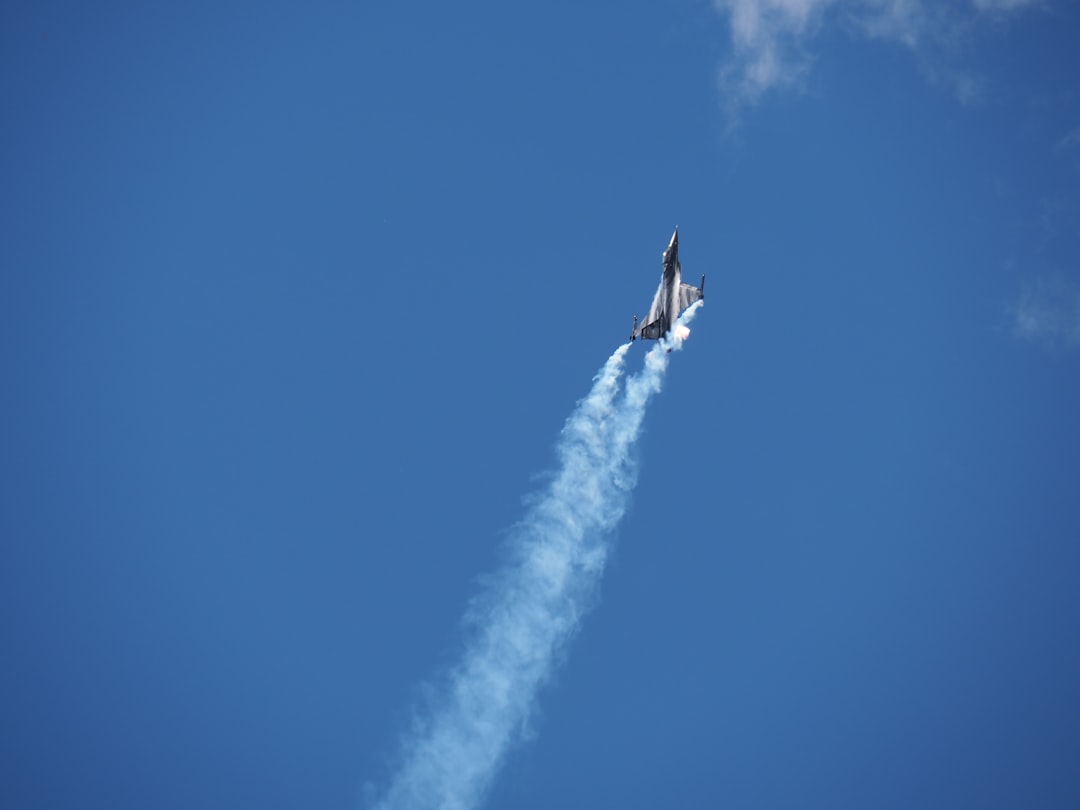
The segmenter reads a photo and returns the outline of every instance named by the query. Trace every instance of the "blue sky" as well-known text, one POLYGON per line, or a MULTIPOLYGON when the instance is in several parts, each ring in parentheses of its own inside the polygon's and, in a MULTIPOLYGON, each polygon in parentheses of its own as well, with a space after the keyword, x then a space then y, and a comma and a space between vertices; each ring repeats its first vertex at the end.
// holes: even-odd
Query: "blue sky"
MULTIPOLYGON (((508 534, 555 466, 558 433, 595 374, 650 302, 671 228, 679 224, 685 276, 708 274, 707 302, 645 417, 636 487, 589 612, 482 805, 490 807, 1075 807, 1080 800, 1080 496, 1080 8, 1063 1, 719 0, 715 3, 507 4, 37 4, 0 10, 0 529, 0 805, 16 807, 360 807, 394 776, 401 740, 427 687, 462 656, 461 615, 503 561, 508 534)), ((645 347, 632 347, 627 369, 640 370, 645 347)))

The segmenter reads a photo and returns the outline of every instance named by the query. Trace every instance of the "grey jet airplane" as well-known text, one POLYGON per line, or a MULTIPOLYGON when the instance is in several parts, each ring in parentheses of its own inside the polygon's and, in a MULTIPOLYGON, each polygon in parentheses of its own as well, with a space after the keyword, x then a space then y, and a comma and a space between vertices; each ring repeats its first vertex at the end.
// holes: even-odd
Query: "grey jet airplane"
POLYGON ((702 274, 701 287, 695 287, 681 281, 681 267, 678 257, 678 229, 677 226, 668 247, 663 254, 663 270, 660 284, 650 309, 639 329, 637 315, 634 319, 631 341, 639 337, 643 339, 658 340, 667 334, 680 314, 693 303, 703 298, 705 276, 702 274))

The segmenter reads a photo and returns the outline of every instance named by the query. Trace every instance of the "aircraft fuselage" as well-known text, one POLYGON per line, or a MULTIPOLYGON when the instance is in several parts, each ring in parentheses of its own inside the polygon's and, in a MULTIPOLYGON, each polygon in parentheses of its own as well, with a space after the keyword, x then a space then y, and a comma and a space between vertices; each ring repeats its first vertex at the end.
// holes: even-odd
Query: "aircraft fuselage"
POLYGON ((694 302, 703 298, 704 275, 702 279, 702 288, 697 288, 682 282, 679 255, 678 229, 677 227, 663 256, 663 269, 660 283, 651 306, 640 327, 638 327, 636 318, 631 340, 640 337, 644 339, 659 339, 666 335, 681 312, 694 302))

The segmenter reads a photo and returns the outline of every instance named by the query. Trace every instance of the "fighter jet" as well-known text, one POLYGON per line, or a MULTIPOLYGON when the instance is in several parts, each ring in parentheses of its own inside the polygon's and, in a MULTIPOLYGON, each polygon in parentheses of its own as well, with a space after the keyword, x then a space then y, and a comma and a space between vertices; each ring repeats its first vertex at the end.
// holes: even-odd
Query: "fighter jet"
POLYGON ((639 337, 643 339, 658 340, 668 333, 678 316, 693 303, 703 298, 705 276, 702 274, 701 287, 695 287, 681 281, 681 267, 678 257, 678 229, 677 226, 668 247, 663 254, 663 271, 659 287, 642 326, 638 328, 638 319, 635 315, 630 341, 639 337))

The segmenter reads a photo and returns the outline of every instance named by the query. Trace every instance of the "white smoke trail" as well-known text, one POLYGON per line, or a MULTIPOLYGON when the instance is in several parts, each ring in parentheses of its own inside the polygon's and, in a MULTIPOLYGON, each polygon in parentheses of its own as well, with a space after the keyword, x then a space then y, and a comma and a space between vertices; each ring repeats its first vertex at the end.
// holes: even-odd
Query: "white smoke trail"
MULTIPOLYGON (((548 679, 589 606, 609 552, 609 533, 625 513, 628 496, 636 481, 632 453, 650 396, 659 391, 671 350, 680 348, 686 332, 674 330, 647 353, 643 370, 628 379, 624 398, 616 397, 629 343, 616 350, 595 378, 594 386, 568 419, 558 442, 558 474, 515 528, 510 539, 511 561, 470 608, 467 620, 472 632, 460 663, 450 672, 442 691, 403 742, 403 763, 375 806, 376 810, 462 810, 479 806, 510 747, 524 735, 537 691, 548 679)), ((702 304, 697 301, 678 319, 681 326, 690 322, 702 304)))

